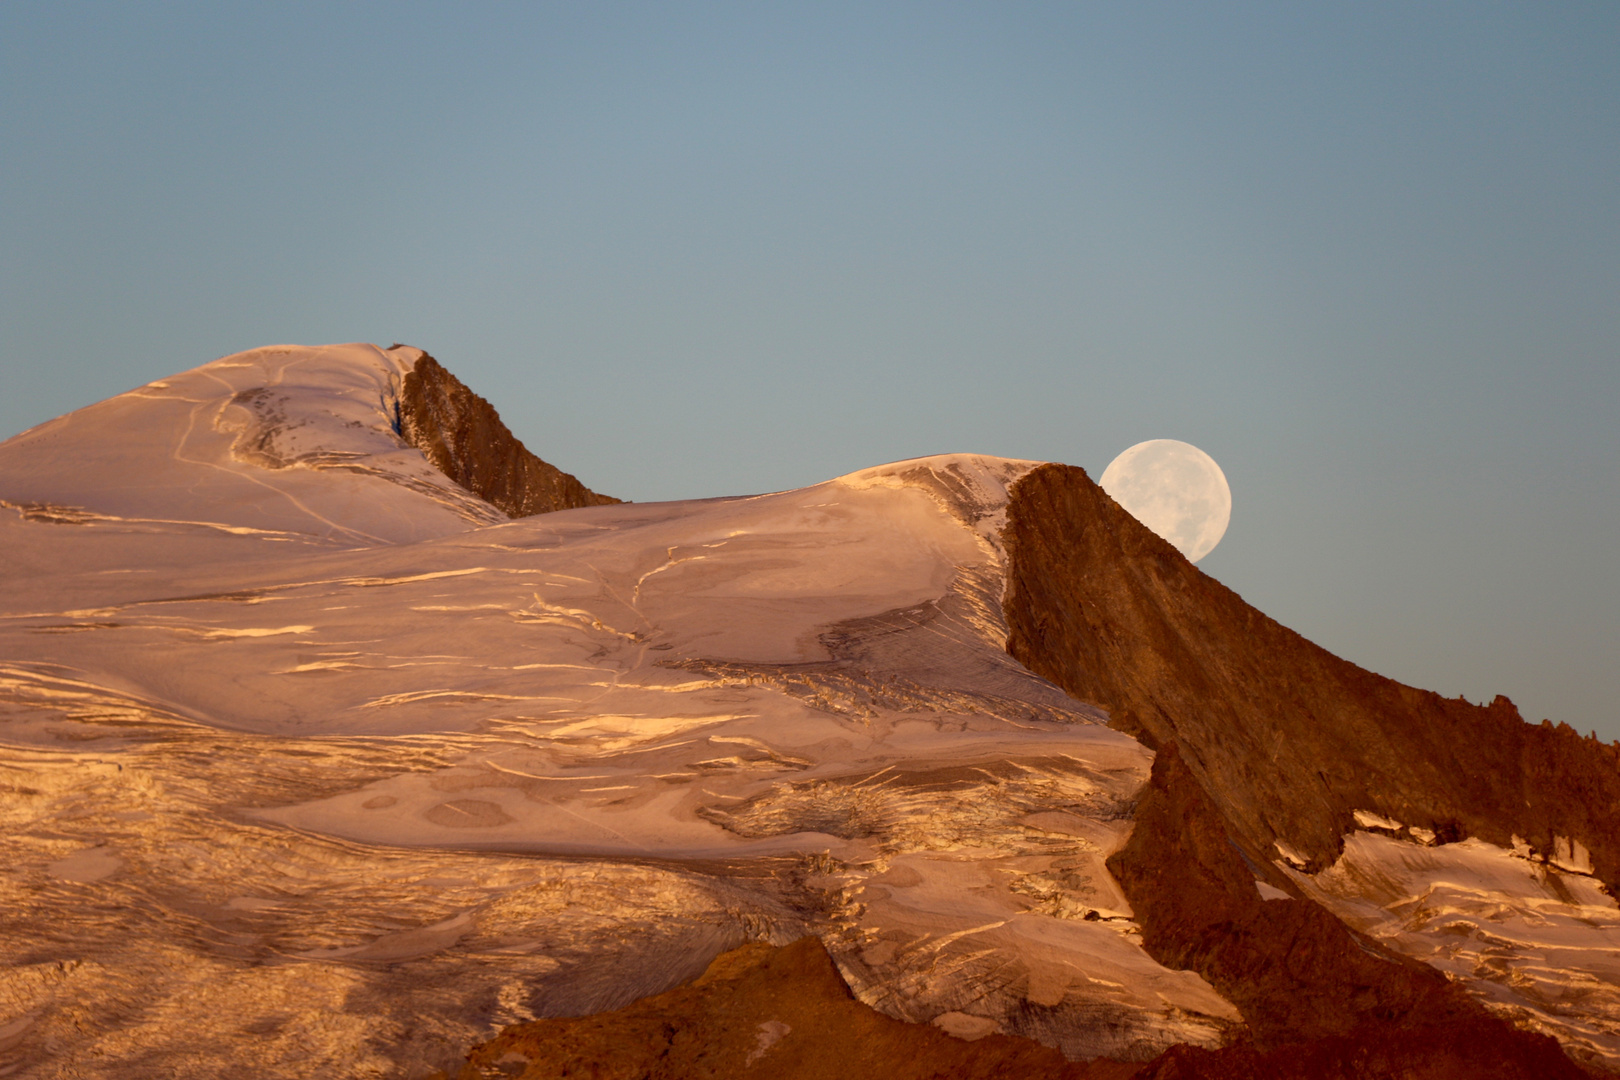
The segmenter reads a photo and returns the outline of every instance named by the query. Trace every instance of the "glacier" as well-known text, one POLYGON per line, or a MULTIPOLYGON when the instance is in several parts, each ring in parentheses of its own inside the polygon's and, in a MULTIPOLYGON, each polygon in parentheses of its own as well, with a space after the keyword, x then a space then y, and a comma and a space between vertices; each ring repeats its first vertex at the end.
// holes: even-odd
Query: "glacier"
POLYGON ((998 529, 1008 486, 1037 463, 952 454, 886 465, 794 491, 684 502, 590 506, 512 520, 448 480, 400 436, 398 393, 416 349, 270 347, 225 358, 51 421, 1 444, 0 697, 5 933, 0 939, 0 1067, 43 1077, 216 1075, 247 1059, 261 1075, 427 1075, 509 1022, 610 1008, 673 986, 737 943, 820 936, 859 998, 898 1018, 1030 1035, 1080 1058, 1149 1059, 1172 1044, 1217 1045, 1240 1015, 1198 975, 1154 962, 1104 861, 1124 840, 1152 752, 1006 655, 998 529))

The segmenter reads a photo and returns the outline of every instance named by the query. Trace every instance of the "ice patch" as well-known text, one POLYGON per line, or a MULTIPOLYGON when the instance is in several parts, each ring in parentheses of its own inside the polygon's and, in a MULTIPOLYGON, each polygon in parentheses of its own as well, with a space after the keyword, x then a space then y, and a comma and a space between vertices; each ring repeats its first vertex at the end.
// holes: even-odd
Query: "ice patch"
POLYGON ((771 1048, 792 1030, 790 1025, 778 1020, 769 1020, 760 1024, 756 1034, 757 1046, 750 1053, 745 1062, 746 1066, 752 1066, 767 1054, 771 1048))
POLYGON ((1278 838, 1274 843, 1274 847, 1285 862, 1294 869, 1303 870, 1307 865, 1307 860, 1291 845, 1278 838))
POLYGON ((1402 823, 1391 818, 1366 810, 1357 809, 1353 812, 1356 823, 1361 829, 1380 829, 1397 832, 1403 828, 1402 823))
POLYGON ((1256 880, 1256 890, 1264 901, 1277 900, 1288 900, 1293 898, 1287 892, 1264 881, 1256 880))
POLYGON ((1556 836, 1554 844, 1554 850, 1547 860, 1554 866, 1569 873, 1590 875, 1594 872, 1589 850, 1580 842, 1564 836, 1556 836))
POLYGON ((1001 1031, 1000 1025, 993 1019, 954 1011, 942 1013, 930 1022, 952 1036, 967 1041, 976 1041, 1001 1031))

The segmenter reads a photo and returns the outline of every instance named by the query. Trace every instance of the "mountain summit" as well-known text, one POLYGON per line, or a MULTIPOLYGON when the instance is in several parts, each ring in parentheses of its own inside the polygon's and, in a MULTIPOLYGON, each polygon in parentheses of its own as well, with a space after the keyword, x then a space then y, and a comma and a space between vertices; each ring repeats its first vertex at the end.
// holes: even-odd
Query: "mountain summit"
POLYGON ((266 348, 219 360, 57 419, 0 444, 0 749, 4 916, 0 1064, 42 1077, 424 1075, 555 1075, 566 1061, 630 1075, 1011 1075, 1087 1077, 1572 1077, 1620 1072, 1617 750, 1558 727, 1525 725, 1504 698, 1486 707, 1442 699, 1355 668, 1264 617, 1130 517, 1077 468, 961 453, 888 464, 789 492, 688 502, 620 504, 528 453, 487 404, 420 349, 346 346, 266 348))

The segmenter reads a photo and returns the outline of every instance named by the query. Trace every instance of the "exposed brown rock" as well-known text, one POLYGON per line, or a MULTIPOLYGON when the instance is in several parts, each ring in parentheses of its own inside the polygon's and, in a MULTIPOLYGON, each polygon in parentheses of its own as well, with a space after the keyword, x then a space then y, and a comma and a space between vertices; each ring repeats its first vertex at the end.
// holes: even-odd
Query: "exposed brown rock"
POLYGON ((425 351, 404 379, 399 396, 399 428, 401 436, 425 454, 431 464, 461 486, 515 518, 569 508, 618 503, 622 500, 592 492, 575 478, 535 456, 510 432, 489 402, 471 391, 425 351))
POLYGON ((1160 748, 1127 845, 1109 860, 1142 925, 1144 947, 1166 965, 1197 970, 1242 1011, 1252 1034, 1245 1044, 1214 1051, 1175 1047, 1142 1071, 1142 1078, 1313 1078, 1403 1077, 1409 1080, 1549 1080, 1585 1077, 1550 1037, 1517 1030, 1493 1016, 1435 969, 1389 952, 1355 933, 1319 905, 1303 899, 1263 900, 1256 889, 1254 871, 1232 842, 1224 816, 1200 786, 1173 742, 1160 748))
POLYGON ((1319 869, 1334 860, 1359 808, 1435 830, 1441 842, 1472 834, 1505 846, 1516 833, 1549 854, 1559 836, 1586 844, 1600 877, 1613 884, 1620 875, 1620 753, 1563 727, 1525 725, 1506 698, 1483 707, 1417 690, 1354 667, 1281 626, 1202 573, 1113 502, 1078 469, 1047 464, 1031 472, 1013 488, 1004 535, 1010 558, 1006 601, 1010 654, 1075 697, 1110 709, 1115 724, 1159 750, 1128 844, 1108 861, 1136 912, 1147 951, 1168 966, 1198 971, 1243 1012, 1247 1029, 1237 1044, 1215 1050, 1177 1046, 1145 1066, 1113 1062, 1067 1063, 1052 1049, 1000 1036, 965 1044, 931 1027, 895 1021, 855 1002, 814 938, 777 950, 754 944, 720 957, 696 983, 607 1014, 520 1024, 473 1052, 462 1080, 496 1076, 629 1078, 1084 1077, 1153 1080, 1475 1080, 1575 1080, 1586 1075, 1551 1038, 1513 1028, 1431 967, 1383 949, 1307 899, 1263 900, 1255 880, 1293 888, 1273 863, 1281 840, 1319 869))
POLYGON ((1506 697, 1482 707, 1409 687, 1358 668, 1283 627, 1204 574, 1114 502, 1078 468, 1049 464, 1031 471, 1012 489, 1005 535, 1012 567, 1005 604, 1011 655, 1078 698, 1110 709, 1114 725, 1156 747, 1171 740, 1253 855, 1269 863, 1281 838, 1319 868, 1335 860, 1358 807, 1434 830, 1444 839, 1472 835, 1506 847, 1517 833, 1543 854, 1553 852, 1555 836, 1570 837, 1590 848, 1596 873, 1612 886, 1620 881, 1620 748, 1580 737, 1565 725, 1526 725, 1506 697))
POLYGON ((693 984, 639 1001, 621 1010, 579 1018, 546 1019, 511 1027, 470 1054, 460 1080, 506 1077, 523 1080, 577 1077, 598 1080, 698 1080, 757 1077, 775 1080, 1037 1080, 1127 1080, 1140 1066, 1101 1060, 1090 1064, 1068 1063, 1057 1050, 1023 1039, 992 1034, 974 1042, 959 1040, 930 1025, 910 1024, 884 1016, 854 999, 818 939, 810 937, 778 949, 757 942, 720 955, 693 984))
POLYGON ((1013 490, 1004 537, 1010 558, 1006 611, 1011 655, 1076 697, 1110 709, 1114 724, 1160 749, 1128 846, 1109 860, 1142 926, 1147 951, 1168 966, 1197 970, 1239 1007, 1251 1027, 1250 1041, 1217 1052, 1178 1047, 1152 1064, 1143 1077, 1514 1077, 1583 1075, 1552 1040, 1512 1029, 1428 967, 1394 955, 1349 930, 1324 909, 1303 899, 1263 901, 1255 887, 1257 877, 1287 887, 1273 842, 1289 843, 1317 869, 1333 861, 1358 809, 1371 810, 1453 839, 1472 834, 1505 846, 1516 832, 1549 853, 1559 835, 1587 844, 1599 874, 1612 885, 1620 868, 1620 777, 1616 748, 1580 738, 1566 727, 1526 726, 1506 698, 1482 708, 1407 687, 1342 661, 1250 607, 1130 516, 1078 469, 1048 464, 1030 472, 1013 490))

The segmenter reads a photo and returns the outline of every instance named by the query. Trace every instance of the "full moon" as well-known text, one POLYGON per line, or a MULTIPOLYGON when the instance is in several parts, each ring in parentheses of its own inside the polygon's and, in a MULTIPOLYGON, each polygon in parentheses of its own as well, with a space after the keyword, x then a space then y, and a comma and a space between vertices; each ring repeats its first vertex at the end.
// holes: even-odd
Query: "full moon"
POLYGON ((1191 444, 1171 439, 1155 439, 1133 445, 1118 455, 1103 473, 1099 485, 1133 516, 1180 551, 1190 562, 1197 562, 1216 547, 1229 525, 1232 495, 1223 471, 1209 455, 1191 444))

